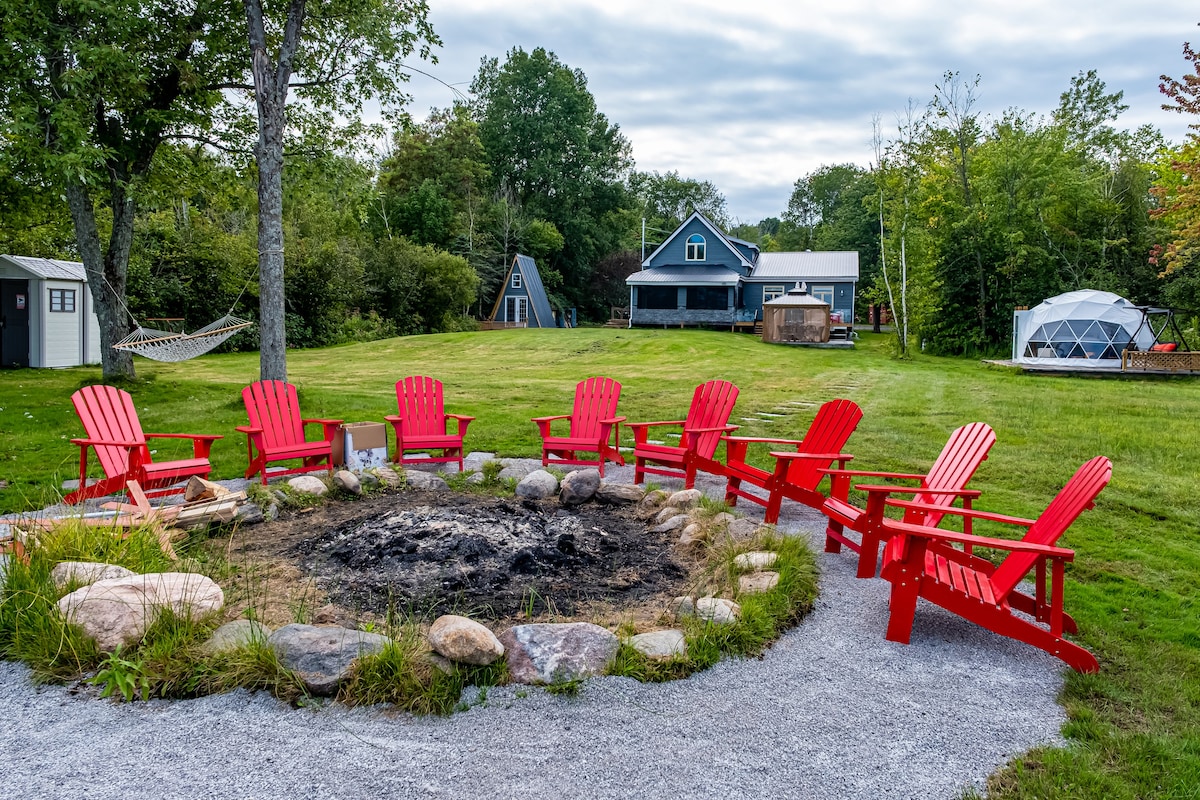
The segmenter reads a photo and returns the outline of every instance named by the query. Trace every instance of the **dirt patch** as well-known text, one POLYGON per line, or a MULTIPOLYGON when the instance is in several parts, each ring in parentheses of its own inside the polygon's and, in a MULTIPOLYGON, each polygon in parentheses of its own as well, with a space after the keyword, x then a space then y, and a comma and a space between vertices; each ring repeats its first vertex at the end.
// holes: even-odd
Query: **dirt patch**
POLYGON ((277 521, 239 530, 231 547, 231 556, 241 555, 271 575, 273 609, 265 615, 295 617, 331 602, 337 608, 324 610, 330 621, 385 617, 388 613, 428 620, 450 611, 495 621, 546 616, 592 618, 598 615, 629 619, 658 617, 671 597, 686 593, 694 565, 674 548, 672 534, 653 534, 627 509, 591 504, 568 509, 551 500, 544 503, 469 494, 406 491, 372 496, 352 502, 335 502, 310 510, 286 513, 277 521))

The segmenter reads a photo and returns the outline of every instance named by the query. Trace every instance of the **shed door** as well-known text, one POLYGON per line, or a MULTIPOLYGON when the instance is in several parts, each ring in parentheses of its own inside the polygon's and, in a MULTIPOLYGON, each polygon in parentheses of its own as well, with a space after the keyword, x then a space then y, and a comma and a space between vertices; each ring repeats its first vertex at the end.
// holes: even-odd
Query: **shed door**
POLYGON ((28 281, 18 280, 0 280, 0 367, 29 367, 29 304, 31 300, 28 281))

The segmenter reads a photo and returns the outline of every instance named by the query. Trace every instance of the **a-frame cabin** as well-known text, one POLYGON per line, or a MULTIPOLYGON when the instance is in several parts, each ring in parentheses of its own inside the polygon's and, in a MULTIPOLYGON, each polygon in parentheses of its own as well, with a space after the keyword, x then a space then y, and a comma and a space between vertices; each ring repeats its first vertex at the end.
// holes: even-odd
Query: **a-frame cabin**
POLYGON ((515 327, 544 328, 556 327, 557 323, 534 259, 518 253, 514 258, 490 317, 488 327, 501 328, 515 327))

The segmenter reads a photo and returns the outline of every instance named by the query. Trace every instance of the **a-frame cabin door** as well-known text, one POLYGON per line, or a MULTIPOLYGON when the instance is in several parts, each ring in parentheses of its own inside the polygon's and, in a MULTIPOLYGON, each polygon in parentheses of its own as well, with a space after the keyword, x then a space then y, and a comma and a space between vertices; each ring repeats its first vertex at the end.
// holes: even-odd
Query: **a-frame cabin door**
POLYGON ((511 296, 506 298, 506 321, 512 323, 519 323, 526 322, 528 317, 527 303, 528 301, 526 297, 513 297, 511 296))
POLYGON ((29 367, 29 282, 25 280, 0 280, 0 367, 29 367))

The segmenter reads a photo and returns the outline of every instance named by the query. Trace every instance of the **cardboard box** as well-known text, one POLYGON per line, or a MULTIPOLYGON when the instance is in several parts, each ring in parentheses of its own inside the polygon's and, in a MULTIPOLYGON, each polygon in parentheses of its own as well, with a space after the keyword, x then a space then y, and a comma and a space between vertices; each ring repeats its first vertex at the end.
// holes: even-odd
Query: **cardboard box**
POLYGON ((387 466, 388 461, 386 425, 382 423, 361 422, 342 424, 340 434, 334 438, 333 453, 335 465, 343 466, 352 471, 361 471, 367 468, 387 466))

